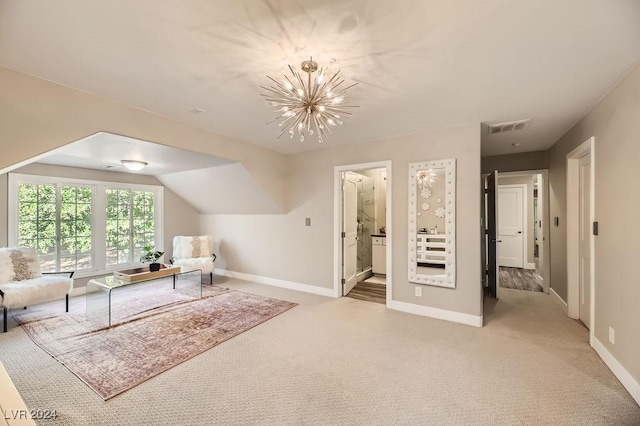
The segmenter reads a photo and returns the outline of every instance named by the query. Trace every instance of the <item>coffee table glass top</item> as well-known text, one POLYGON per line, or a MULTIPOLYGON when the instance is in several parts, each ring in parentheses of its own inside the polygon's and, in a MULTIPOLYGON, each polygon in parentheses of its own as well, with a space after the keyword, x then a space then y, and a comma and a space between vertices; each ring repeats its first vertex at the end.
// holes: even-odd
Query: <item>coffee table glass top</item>
MULTIPOLYGON (((113 275, 109 275, 89 280, 94 282, 93 285, 98 285, 104 288, 109 289, 131 285, 143 282, 165 278, 170 278, 174 275, 190 274, 197 272, 201 273, 202 270, 179 266, 177 270, 171 274, 158 276, 151 275, 154 273, 149 273, 148 277, 143 278, 135 281, 130 281, 124 280, 113 275)), ((132 271, 140 272, 148 271, 148 268, 137 268, 135 269, 125 271, 127 272, 132 271)))
MULTIPOLYGON (((152 272, 148 274, 144 273, 149 269, 133 272, 136 276, 135 281, 129 281, 128 277, 124 279, 120 278, 118 274, 105 276, 89 280, 86 289, 86 316, 94 322, 103 325, 111 326, 114 317, 117 321, 125 313, 131 314, 131 310, 138 311, 137 306, 144 310, 149 308, 147 300, 159 291, 165 291, 169 300, 176 297, 185 297, 189 299, 197 299, 202 297, 202 270, 185 267, 177 267, 168 275, 157 275, 152 272), (172 292, 176 292, 183 295, 175 294, 175 297, 172 292)), ((160 307, 172 301, 161 299, 158 303, 157 299, 153 307, 160 307)))

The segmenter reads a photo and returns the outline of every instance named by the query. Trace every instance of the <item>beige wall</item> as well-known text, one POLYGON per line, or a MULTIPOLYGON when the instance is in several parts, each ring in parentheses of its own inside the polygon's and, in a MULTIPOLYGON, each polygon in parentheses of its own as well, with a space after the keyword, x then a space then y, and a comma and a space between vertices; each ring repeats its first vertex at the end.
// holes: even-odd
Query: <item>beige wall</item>
POLYGON ((519 176, 509 177, 505 176, 501 177, 499 175, 499 185, 527 185, 526 202, 526 209, 527 215, 525 224, 525 228, 527 243, 525 261, 531 264, 534 264, 534 249, 535 245, 534 232, 534 212, 533 193, 534 195, 533 186, 533 176, 519 176))
POLYGON ((487 174, 497 170, 500 172, 521 171, 547 169, 549 164, 548 151, 535 151, 531 152, 494 156, 482 157, 481 164, 481 169, 483 174, 487 174))
POLYGON ((367 143, 366 150, 360 145, 349 145, 290 156, 290 179, 291 211, 285 215, 212 215, 203 217, 203 232, 210 233, 220 244, 221 259, 218 266, 225 269, 328 288, 333 286, 333 223, 334 207, 333 182, 335 166, 386 160, 392 160, 392 233, 387 238, 393 238, 393 299, 423 305, 475 315, 482 315, 480 271, 480 125, 471 125, 434 131, 429 133, 405 136, 367 143), (413 284, 408 283, 407 261, 408 243, 408 163, 435 159, 457 158, 457 285, 455 290, 424 285, 422 298, 414 297, 413 284), (305 227, 305 217, 311 217, 311 227, 305 227))
MULTIPOLYGON (((199 215, 190 205, 186 203, 177 195, 165 187, 164 194, 164 242, 165 262, 172 256, 172 240, 175 235, 199 235, 199 215)), ((55 166, 34 163, 12 171, 16 173, 90 180, 137 184, 162 185, 155 177, 146 175, 123 173, 55 166)), ((0 190, 3 208, 0 212, 0 219, 4 218, 0 227, 0 238, 5 237, 0 242, 3 246, 7 244, 7 193, 0 190)), ((74 287, 80 287, 85 285, 89 278, 78 278, 74 280, 74 287)), ((6 189, 6 173, 0 177, 0 185, 6 189)))
POLYGON ((595 237, 595 336, 635 379, 640 383, 640 289, 637 264, 640 257, 640 222, 637 217, 640 207, 640 170, 638 163, 640 155, 640 66, 632 72, 551 148, 549 173, 550 177, 551 257, 551 286, 565 301, 567 297, 566 242, 567 221, 574 219, 566 217, 566 154, 591 137, 595 135, 595 219, 600 223, 600 235, 595 237), (615 328, 615 346, 608 341, 608 326, 615 328), (560 227, 553 226, 553 219, 556 215, 560 220, 560 227))
MULTIPOLYGON (((0 131, 2 154, 0 158, 0 173, 15 165, 59 147, 102 131, 123 135, 143 140, 240 161, 271 197, 281 206, 287 206, 286 179, 286 157, 281 154, 232 139, 145 111, 11 70, 0 66, 0 131)), ((201 191, 203 196, 215 197, 215 192, 222 184, 233 185, 233 182, 220 182, 215 186, 210 186, 201 191)))

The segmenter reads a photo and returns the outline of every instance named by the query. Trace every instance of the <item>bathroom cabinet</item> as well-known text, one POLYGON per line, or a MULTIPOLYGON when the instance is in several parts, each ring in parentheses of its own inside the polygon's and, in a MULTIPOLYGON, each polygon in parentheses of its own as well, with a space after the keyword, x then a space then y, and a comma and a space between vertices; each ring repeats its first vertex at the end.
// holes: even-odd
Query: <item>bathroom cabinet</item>
POLYGON ((375 274, 382 274, 386 275, 386 236, 380 235, 372 235, 372 272, 375 274))

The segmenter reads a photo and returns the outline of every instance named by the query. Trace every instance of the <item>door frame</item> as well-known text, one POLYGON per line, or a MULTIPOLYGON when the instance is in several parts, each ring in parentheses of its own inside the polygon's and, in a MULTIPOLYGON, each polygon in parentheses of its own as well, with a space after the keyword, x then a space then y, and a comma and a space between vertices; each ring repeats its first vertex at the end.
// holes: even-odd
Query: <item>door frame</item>
POLYGON ((550 279, 550 222, 549 173, 548 169, 535 169, 531 170, 510 172, 500 172, 499 177, 541 175, 541 181, 538 188, 538 199, 542 204, 541 214, 542 226, 542 247, 541 272, 543 280, 543 292, 547 294, 550 293, 551 284, 550 279))
MULTIPOLYGON (((590 167, 590 198, 589 215, 591 224, 595 219, 595 137, 592 136, 573 150, 567 154, 567 204, 566 208, 567 214, 566 218, 567 226, 567 299, 568 317, 579 320, 580 301, 579 262, 580 251, 579 246, 580 224, 579 218, 580 210, 580 185, 579 164, 580 158, 587 154, 591 154, 590 167)), ((593 344, 595 317, 595 238, 592 231, 589 238, 590 254, 590 322, 589 326, 590 332, 590 343, 593 344)))
MULTIPOLYGON (((522 242, 522 255, 523 263, 522 269, 529 269, 528 254, 528 248, 527 227, 529 222, 527 201, 528 199, 529 189, 527 184, 505 184, 501 185, 499 183, 496 189, 497 195, 495 196, 499 199, 500 188, 522 188, 522 198, 521 202, 522 216, 523 235, 522 242)), ((500 239, 499 228, 500 230, 499 223, 497 223, 498 233, 497 237, 500 239)), ((499 177, 504 177, 501 173, 499 177)), ((498 260, 498 267, 499 265, 499 257, 498 260)))
POLYGON ((341 234, 342 230, 342 220, 343 204, 341 190, 342 181, 341 178, 342 173, 350 171, 357 171, 380 168, 386 168, 386 232, 388 236, 386 240, 386 306, 389 307, 392 297, 392 241, 393 243, 392 222, 392 164, 391 160, 354 164, 339 166, 334 166, 334 277, 333 288, 334 298, 342 297, 342 283, 341 285, 343 251, 341 234))

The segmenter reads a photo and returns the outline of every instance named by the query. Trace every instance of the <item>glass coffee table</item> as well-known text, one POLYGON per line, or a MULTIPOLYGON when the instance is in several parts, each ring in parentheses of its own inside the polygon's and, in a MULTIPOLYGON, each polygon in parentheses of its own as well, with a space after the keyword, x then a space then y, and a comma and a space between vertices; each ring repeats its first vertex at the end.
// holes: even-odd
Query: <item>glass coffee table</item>
POLYGON ((149 272, 147 268, 136 268, 89 280, 86 289, 86 316, 97 324, 111 326, 114 319, 130 317, 136 315, 136 310, 146 310, 159 307, 177 301, 197 299, 202 297, 202 270, 183 267, 171 267, 167 265, 162 269, 167 269, 164 273, 159 275, 153 272, 149 272), (145 305, 144 298, 151 298, 150 305, 145 305))

